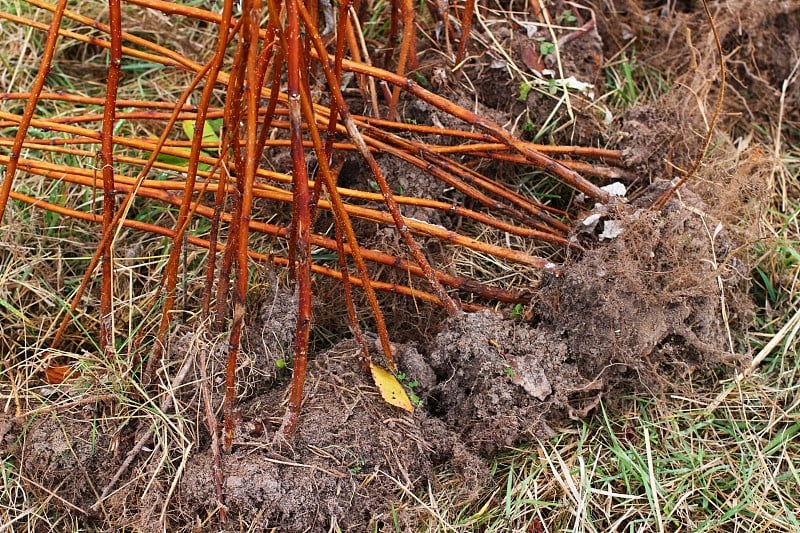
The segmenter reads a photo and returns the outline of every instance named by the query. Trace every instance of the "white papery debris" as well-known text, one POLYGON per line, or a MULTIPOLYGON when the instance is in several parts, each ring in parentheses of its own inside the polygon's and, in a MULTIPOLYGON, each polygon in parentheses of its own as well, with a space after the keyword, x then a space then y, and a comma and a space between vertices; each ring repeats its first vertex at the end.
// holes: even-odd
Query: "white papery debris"
POLYGON ((581 223, 585 226, 592 226, 597 223, 597 222, 603 215, 600 213, 594 213, 586 217, 581 223))
POLYGON ((620 182, 614 182, 610 184, 600 188, 605 191, 612 196, 624 198, 627 192, 626 186, 620 182))
POLYGON ((621 221, 615 220, 604 220, 603 232, 599 236, 600 240, 606 239, 610 240, 615 238, 622 234, 624 230, 624 226, 621 221))

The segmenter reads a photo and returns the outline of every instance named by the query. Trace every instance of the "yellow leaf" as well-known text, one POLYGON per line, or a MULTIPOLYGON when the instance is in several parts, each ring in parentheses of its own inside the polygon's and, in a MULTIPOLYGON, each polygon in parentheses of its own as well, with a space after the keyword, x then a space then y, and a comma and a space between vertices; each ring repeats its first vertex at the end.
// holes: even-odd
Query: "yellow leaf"
POLYGON ((414 409, 411 402, 401 384, 394 375, 377 365, 370 363, 370 369, 375 383, 385 402, 412 413, 414 409))
MULTIPOLYGON (((214 142, 218 143, 220 139, 219 138, 214 130, 213 126, 207 121, 204 124, 202 142, 214 142)), ((195 125, 195 120, 183 120, 183 130, 189 140, 193 140, 195 133, 194 129, 195 125)))

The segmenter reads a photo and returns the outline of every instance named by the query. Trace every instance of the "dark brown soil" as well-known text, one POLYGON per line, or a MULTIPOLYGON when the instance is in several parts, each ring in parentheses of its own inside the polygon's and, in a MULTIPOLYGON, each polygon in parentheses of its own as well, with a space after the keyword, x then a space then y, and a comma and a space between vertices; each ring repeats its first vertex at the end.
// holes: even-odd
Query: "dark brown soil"
MULTIPOLYGON (((646 209, 668 186, 675 165, 687 169, 701 143, 703 128, 698 113, 687 113, 674 123, 679 99, 673 96, 631 109, 611 125, 601 126, 594 117, 568 135, 578 141, 610 139, 624 151, 629 167, 645 179, 633 202, 607 206, 596 231, 578 226, 592 249, 566 263, 562 277, 546 279, 521 317, 486 311, 431 324, 425 311, 413 320, 407 311, 385 310, 399 339, 416 341, 398 345, 397 363, 421 401, 412 415, 383 403, 372 382, 356 365, 354 343, 346 340, 317 355, 310 365, 302 422, 291 448, 272 445, 282 416, 289 370, 281 368, 288 359, 294 321, 292 296, 277 289, 277 279, 254 308, 240 365, 241 422, 231 455, 223 455, 226 531, 374 531, 415 530, 424 496, 439 469, 449 469, 460 481, 460 498, 469 499, 488 478, 487 457, 512 446, 552 434, 571 419, 589 417, 602 398, 612 404, 619 395, 645 390, 659 394, 678 387, 693 373, 717 371, 735 358, 730 334, 748 323, 747 267, 733 252, 743 242, 742 233, 730 220, 744 217, 754 199, 738 196, 746 187, 737 164, 708 167, 659 214, 646 209), (609 221, 624 230, 619 236, 601 241, 596 236, 609 221)), ((103 521, 142 530, 208 530, 220 528, 210 435, 205 420, 197 362, 176 400, 191 446, 184 455, 153 438, 123 475, 116 494, 96 510, 94 504, 139 437, 130 425, 97 424, 99 412, 108 415, 116 400, 29 417, 0 419, 2 455, 12 457, 29 492, 50 498, 50 505, 86 528, 103 521)), ((654 48, 667 24, 698 24, 703 11, 664 13, 622 1, 598 5, 598 28, 561 49, 564 75, 603 85, 600 63, 640 32, 651 31, 641 42, 654 48)), ((798 23, 799 10, 781 2, 762 8, 760 3, 740 2, 741 7, 759 15, 736 34, 729 15, 716 4, 725 47, 772 48, 773 54, 746 61, 732 72, 740 93, 766 91, 771 99, 797 56, 778 55, 779 47, 800 47, 786 19, 798 23)), ((470 67, 482 103, 510 121, 523 112, 536 122, 553 109, 531 100, 519 101, 514 79, 485 63, 470 67)), ((186 332, 173 342, 172 358, 192 350, 208 359, 214 410, 220 405, 222 361, 217 341, 203 341, 186 332)), ((411 195, 431 185, 384 162, 388 174, 400 174, 392 185, 411 195)), ((524 66, 531 43, 521 39, 509 48, 524 66)), ((410 214, 437 224, 453 223, 421 211, 410 214)), ((426 119, 425 109, 406 104, 410 118, 426 119)), ((795 93, 787 115, 787 120, 798 121, 795 93)), ((707 42, 701 49, 703 59, 714 58, 714 48, 707 42)), ((752 177, 761 160, 754 156, 751 167, 741 167, 752 177)), ((702 74, 713 80, 713 61, 702 74)), ((655 59, 669 48, 649 49, 655 59)), ((737 104, 752 110, 749 100, 740 97, 737 104)), ((724 161, 725 141, 717 154, 724 161)))

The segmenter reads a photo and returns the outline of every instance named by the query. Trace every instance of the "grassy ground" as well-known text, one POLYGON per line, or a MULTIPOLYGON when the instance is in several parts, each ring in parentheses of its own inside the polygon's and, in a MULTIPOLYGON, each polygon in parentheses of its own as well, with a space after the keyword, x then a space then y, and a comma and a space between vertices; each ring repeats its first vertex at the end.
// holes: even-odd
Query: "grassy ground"
MULTIPOLYGON (((495 457, 492 477, 475 501, 453 500, 452 479, 440 472, 440 488, 413 497, 426 514, 428 531, 781 531, 800 531, 800 437, 800 363, 796 354, 800 324, 800 232, 797 181, 800 176, 800 150, 778 135, 758 135, 766 151, 776 153, 769 208, 762 211, 759 230, 764 238, 753 247, 760 256, 753 269, 752 292, 759 308, 754 329, 736 334, 743 355, 748 358, 733 377, 715 380, 706 376, 681 395, 630 397, 601 408, 595 417, 565 426, 558 436, 495 457)), ((57 355, 43 351, 36 341, 49 333, 50 324, 38 325, 38 317, 64 304, 58 295, 75 283, 92 248, 92 235, 83 226, 45 216, 33 210, 16 209, 13 226, 4 227, 0 248, 0 347, 2 358, 4 408, 14 411, 13 397, 43 394, 31 384, 46 357, 57 355), (15 359, 17 353, 26 353, 27 360, 15 359)), ((75 528, 45 511, 58 494, 27 494, 10 457, 1 457, 0 514, 18 521, 1 529, 15 530, 26 520, 34 527, 75 528)), ((145 286, 164 258, 161 239, 129 236, 129 262, 122 261, 120 268, 127 285, 120 289, 120 301, 136 316, 147 301, 133 294, 133 288, 145 286)), ((620 58, 609 68, 610 102, 621 107, 636 103, 640 95, 663 92, 661 77, 649 71, 633 77, 630 58, 620 58)), ((124 406, 132 370, 121 363, 112 365, 88 355, 70 355, 124 406)), ((10 59, 36 47, 34 33, 18 32, 6 25, 0 33, 1 42, 17 43, 5 60, 3 84, 20 84, 27 65, 10 59)), ((128 406, 117 420, 111 415, 102 423, 119 426, 137 417, 153 416, 176 435, 164 440, 185 441, 187 437, 163 411, 163 405, 128 406)), ((148 86, 147 65, 138 65, 142 70, 135 87, 128 87, 130 97, 143 97, 185 82, 177 79, 148 86)), ((66 90, 92 92, 92 84, 63 69, 54 73, 53 83, 66 90)), ((70 190, 56 187, 45 190, 33 179, 28 194, 51 198, 72 194, 70 190)), ((168 210, 161 212, 142 212, 140 216, 151 221, 172 216, 168 210)), ((22 4, 0 0, 0 11, 19 12, 22 4)), ((93 330, 92 308, 85 308, 85 332, 93 330)), ((762 132, 774 131, 774 125, 761 125, 762 132)), ((126 348, 124 334, 119 348, 126 348)), ((133 324, 119 326, 130 331, 133 324)))

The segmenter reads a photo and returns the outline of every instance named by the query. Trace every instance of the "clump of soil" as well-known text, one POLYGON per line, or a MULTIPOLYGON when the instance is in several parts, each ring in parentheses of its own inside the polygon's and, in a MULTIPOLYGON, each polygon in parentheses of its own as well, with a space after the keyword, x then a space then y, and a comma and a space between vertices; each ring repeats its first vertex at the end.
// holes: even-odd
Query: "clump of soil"
MULTIPOLYGON (((253 390, 243 391, 245 396, 251 396, 261 392, 277 379, 281 364, 291 358, 297 311, 297 292, 282 287, 277 279, 271 279, 270 286, 255 312, 250 315, 245 332, 242 354, 242 361, 238 366, 237 379, 240 385, 253 390)), ((226 343, 221 342, 216 352, 215 361, 219 368, 224 368, 227 349, 226 343)))
MULTIPOLYGON (((32 420, 26 431, 26 437, 20 447, 10 446, 19 458, 20 474, 29 480, 31 492, 44 496, 48 490, 56 491, 61 498, 60 503, 67 508, 76 509, 87 515, 98 515, 90 509, 114 473, 105 469, 98 469, 98 465, 114 461, 108 451, 110 439, 109 433, 97 432, 96 414, 93 408, 87 408, 72 413, 71 417, 61 417, 46 413, 32 420)), ((23 428, 17 428, 13 435, 23 428)))
MULTIPOLYGON (((143 495, 142 476, 123 476, 124 489, 110 494, 108 498, 101 500, 104 489, 109 485, 130 449, 134 436, 132 430, 113 416, 114 402, 100 402, 80 394, 78 386, 67 392, 43 387, 36 392, 51 403, 36 414, 33 406, 22 416, 0 415, 0 454, 4 459, 3 473, 10 489, 5 495, 22 497, 21 501, 5 503, 29 510, 31 501, 47 502, 47 515, 23 518, 29 524, 34 524, 35 530, 72 529, 77 525, 64 526, 65 520, 72 524, 141 524, 163 504, 163 486, 157 483, 143 495), (25 492, 13 490, 17 483, 25 492)), ((142 474, 153 471, 155 463, 144 453, 133 462, 142 468, 142 474)))
MULTIPOLYGON (((231 515, 257 528, 278 527, 288 530, 326 530, 334 524, 346 531, 388 527, 391 510, 406 524, 412 524, 416 516, 406 513, 407 493, 425 489, 437 467, 448 466, 464 479, 462 489, 467 496, 487 473, 480 457, 535 438, 547 437, 567 417, 586 417, 603 397, 639 390, 668 390, 677 383, 676 376, 713 368, 731 356, 726 326, 747 319, 747 309, 729 295, 742 290, 738 259, 728 257, 734 247, 725 229, 708 231, 714 220, 701 198, 686 191, 660 214, 621 204, 613 215, 626 231, 612 242, 594 250, 565 268, 564 276, 543 286, 526 322, 487 311, 450 318, 431 341, 397 347, 398 364, 408 383, 413 380, 422 403, 411 416, 381 402, 369 377, 360 372, 354 360, 355 346, 347 341, 317 358, 311 372, 301 428, 290 449, 277 450, 270 442, 280 423, 282 387, 251 400, 243 409, 245 424, 233 454, 224 458, 226 506, 231 515), (728 300, 721 299, 718 276, 724 276, 728 300), (720 271, 712 267, 727 261, 720 271)), ((205 450, 191 458, 181 485, 185 512, 203 518, 213 511, 215 498, 210 451, 205 450)))
POLYGON ((619 128, 612 143, 621 151, 626 166, 649 181, 653 179, 669 180, 674 176, 676 167, 687 169, 692 165, 694 159, 702 148, 702 137, 695 134, 687 134, 688 125, 692 125, 692 118, 676 120, 676 111, 680 106, 673 100, 665 97, 655 104, 631 107, 619 119, 619 128))
MULTIPOLYGON (((644 210, 622 210, 618 219, 625 227, 624 233, 607 245, 591 250, 579 261, 566 267, 562 278, 543 291, 542 304, 533 314, 542 321, 541 326, 562 334, 573 358, 584 376, 590 379, 604 379, 611 389, 622 385, 660 389, 659 382, 698 368, 708 368, 732 355, 728 327, 747 324, 750 305, 740 297, 746 293, 747 271, 736 257, 730 256, 735 247, 730 234, 699 197, 686 190, 661 213, 644 210)), ((656 185, 657 192, 666 187, 656 185)))
MULTIPOLYGON (((233 453, 224 457, 225 481, 225 502, 233 524, 248 523, 254 532, 277 526, 284 531, 327 531, 335 525, 349 531, 362 531, 386 527, 392 522, 390 502, 394 504, 396 518, 411 523, 415 517, 403 508, 408 502, 400 486, 416 489, 432 478, 434 468, 445 464, 464 477, 467 491, 476 489, 488 473, 482 461, 459 441, 444 423, 421 409, 410 415, 389 406, 379 399, 369 377, 360 371, 355 361, 356 345, 346 340, 316 359, 309 374, 302 423, 290 448, 273 446, 271 441, 280 422, 282 387, 252 400, 242 408, 244 417, 248 422, 236 441, 233 453)), ((211 469, 212 457, 208 449, 191 457, 181 484, 183 507, 190 517, 203 517, 213 510, 216 497, 211 469)))
MULTIPOLYGON (((391 187, 395 194, 403 196, 439 198, 443 197, 447 187, 445 183, 435 178, 428 173, 391 156, 378 157, 379 164, 391 187)), ((402 212, 404 216, 441 226, 446 223, 447 219, 440 211, 410 206, 404 206, 402 212)), ((389 228, 391 233, 394 228, 389 228)))
POLYGON ((428 348, 428 361, 437 375, 438 383, 431 391, 428 405, 432 411, 442 417, 467 445, 483 454, 490 454, 517 443, 524 438, 543 437, 551 433, 548 423, 553 411, 567 407, 571 391, 580 390, 586 384, 573 364, 567 362, 569 348, 560 340, 517 321, 507 320, 498 314, 487 312, 468 314, 450 320, 428 348))

